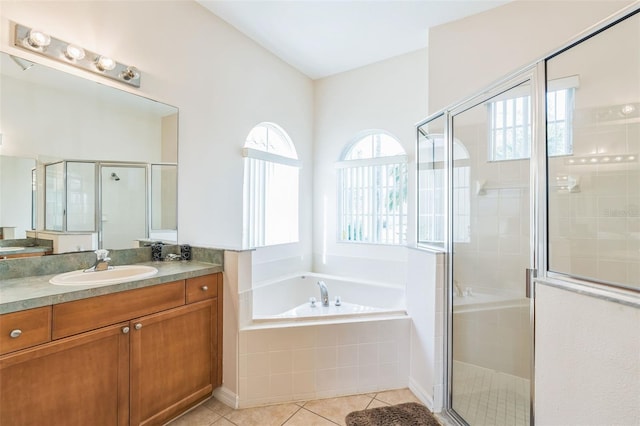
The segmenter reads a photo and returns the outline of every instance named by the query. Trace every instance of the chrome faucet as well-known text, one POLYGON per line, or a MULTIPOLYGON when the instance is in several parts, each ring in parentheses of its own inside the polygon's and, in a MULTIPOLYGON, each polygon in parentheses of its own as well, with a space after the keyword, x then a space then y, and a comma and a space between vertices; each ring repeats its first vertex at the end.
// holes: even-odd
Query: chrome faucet
POLYGON ((95 251, 96 257, 96 261, 94 265, 90 268, 85 270, 84 272, 91 272, 104 271, 110 269, 109 262, 112 260, 108 257, 109 251, 105 249, 100 249, 95 251))
POLYGON ((317 284, 320 288, 321 297, 321 301, 323 306, 329 306, 329 300, 328 289, 326 285, 323 281, 318 281, 317 284))
POLYGON ((457 281, 458 280, 455 280, 453 281, 454 285, 454 295, 460 297, 464 296, 464 294, 457 281))

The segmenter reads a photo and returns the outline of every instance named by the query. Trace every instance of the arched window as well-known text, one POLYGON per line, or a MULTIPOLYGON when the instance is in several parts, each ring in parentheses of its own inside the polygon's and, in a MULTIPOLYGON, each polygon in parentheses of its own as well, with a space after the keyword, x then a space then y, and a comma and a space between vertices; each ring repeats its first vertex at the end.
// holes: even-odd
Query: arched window
POLYGON ((245 247, 259 247, 286 243, 297 242, 299 237, 298 222, 298 187, 300 163, 293 143, 285 131, 275 124, 264 122, 254 127, 247 136, 243 149, 244 163, 244 218, 243 243, 245 247))
POLYGON ((353 140, 346 148, 339 163, 337 163, 339 183, 338 203, 339 207, 339 240, 344 241, 400 245, 406 243, 407 216, 407 158, 406 153, 397 139, 384 131, 376 130, 363 133, 353 140))

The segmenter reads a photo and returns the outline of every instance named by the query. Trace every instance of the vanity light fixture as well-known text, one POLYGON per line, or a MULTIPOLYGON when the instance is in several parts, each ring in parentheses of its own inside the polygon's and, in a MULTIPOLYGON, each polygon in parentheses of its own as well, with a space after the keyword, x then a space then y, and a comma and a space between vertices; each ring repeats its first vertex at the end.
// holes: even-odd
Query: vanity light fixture
POLYGON ((95 61, 96 67, 98 70, 103 72, 105 71, 109 71, 114 70, 117 64, 112 58, 105 56, 102 55, 97 57, 95 61))
POLYGON ((66 58, 72 61, 78 61, 83 59, 86 55, 85 50, 82 48, 78 46, 71 44, 69 44, 64 51, 64 54, 66 58))
POLYGON ((27 44, 31 47, 35 49, 44 49, 51 44, 51 37, 47 34, 39 30, 31 29, 28 34, 27 38, 25 40, 27 44))
POLYGON ((14 36, 14 46, 18 47, 79 68, 122 82, 135 87, 140 87, 141 75, 140 71, 132 66, 120 63, 108 56, 93 52, 71 43, 55 38, 42 31, 34 29, 12 22, 15 27, 14 36))
POLYGON ((120 74, 120 77, 126 81, 138 79, 140 75, 140 74, 137 68, 132 66, 130 66, 120 74))

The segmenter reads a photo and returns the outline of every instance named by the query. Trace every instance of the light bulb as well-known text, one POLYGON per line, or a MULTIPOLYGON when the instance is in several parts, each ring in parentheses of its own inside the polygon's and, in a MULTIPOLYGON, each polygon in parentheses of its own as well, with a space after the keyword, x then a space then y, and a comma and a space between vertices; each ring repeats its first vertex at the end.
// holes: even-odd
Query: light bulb
POLYGON ((629 104, 625 104, 621 109, 622 114, 624 115, 628 115, 634 112, 635 110, 635 109, 634 105, 629 104))
POLYGON ((27 38, 27 42, 31 47, 36 48, 43 48, 47 46, 51 43, 51 37, 47 34, 41 31, 32 29, 30 30, 27 38))
POLYGON ((109 71, 113 70, 116 66, 116 62, 112 59, 108 57, 104 56, 98 56, 95 61, 96 67, 101 71, 109 71))
POLYGON ((82 59, 85 57, 85 53, 84 49, 80 47, 75 45, 69 44, 66 48, 64 54, 67 59, 77 61, 82 59))

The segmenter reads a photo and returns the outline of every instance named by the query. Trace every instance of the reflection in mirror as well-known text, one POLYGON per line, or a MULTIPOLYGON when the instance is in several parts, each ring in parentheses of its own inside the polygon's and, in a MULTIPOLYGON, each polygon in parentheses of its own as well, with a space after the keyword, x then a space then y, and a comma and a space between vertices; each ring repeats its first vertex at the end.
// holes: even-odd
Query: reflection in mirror
POLYGON ((640 15, 636 14, 592 37, 558 54, 547 61, 547 100, 548 198, 548 266, 550 271, 627 288, 640 289, 640 164, 637 159, 640 152, 640 23, 640 15), (576 80, 578 75, 580 84, 573 84, 573 94, 558 103, 554 88, 554 82, 572 79, 576 80), (553 156, 562 145, 570 147, 566 155, 553 156))
POLYGON ((56 231, 64 231, 65 195, 64 168, 64 162, 59 162, 46 165, 45 168, 45 230, 56 231))
MULTIPOLYGON (((38 64, 31 66, 19 66, 31 62, 0 52, 0 105, 2 109, 0 120, 2 170, 0 172, 0 226, 15 226, 18 235, 27 234, 31 236, 56 241, 53 245, 55 253, 98 248, 97 236, 89 245, 72 243, 65 244, 59 239, 73 239, 73 233, 99 232, 103 223, 94 221, 101 217, 96 192, 91 193, 90 188, 97 188, 99 183, 89 169, 99 163, 177 164, 177 108, 124 91, 38 64), (33 178, 24 178, 9 174, 10 167, 4 167, 8 157, 30 159, 30 170, 35 167, 35 195, 32 190, 33 178), (25 187, 23 194, 16 194, 19 187, 25 187), (50 168, 45 166, 53 163, 61 164, 50 168), (44 203, 46 190, 51 194, 44 203), (35 224, 30 223, 35 211, 35 224), (67 164, 66 176, 62 160, 67 164)), ((106 234, 104 248, 111 249, 132 247, 138 239, 150 238, 149 210, 145 209, 140 219, 147 227, 130 235, 115 235, 112 240, 106 234)), ((155 200, 162 205, 155 211, 172 212, 177 211, 175 194, 166 196, 155 200)), ((115 221, 114 213, 132 219, 129 212, 122 207, 108 215, 115 221)), ((176 228, 174 224, 172 240, 176 240, 176 228)), ((11 244, 6 240, 0 240, 0 245, 11 244)), ((107 227, 106 233, 116 232, 107 227)))
POLYGON ((177 165, 152 164, 151 167, 151 225, 149 238, 153 240, 173 241, 177 241, 177 212, 175 208, 177 205, 177 165))
POLYGON ((7 232, 2 232, 2 239, 26 239, 26 231, 33 228, 32 219, 35 213, 34 204, 32 198, 32 178, 36 163, 33 158, 16 157, 0 155, 0 229, 7 229, 7 232))
POLYGON ((101 165, 101 231, 100 235, 101 247, 130 247, 138 245, 135 241, 146 238, 147 222, 147 176, 146 165, 101 165))

